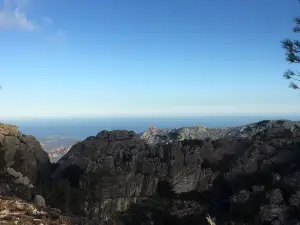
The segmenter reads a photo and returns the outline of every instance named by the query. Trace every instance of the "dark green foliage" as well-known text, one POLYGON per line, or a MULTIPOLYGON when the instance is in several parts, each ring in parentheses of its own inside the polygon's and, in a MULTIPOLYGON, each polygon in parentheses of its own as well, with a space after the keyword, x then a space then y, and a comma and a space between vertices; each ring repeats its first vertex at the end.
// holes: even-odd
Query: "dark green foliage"
POLYGON ((67 192, 69 189, 69 185, 68 181, 64 180, 59 180, 61 181, 57 181, 50 187, 45 187, 48 188, 47 192, 46 192, 44 188, 44 192, 45 194, 47 193, 47 195, 45 195, 44 196, 48 204, 55 208, 58 208, 64 211, 65 211, 65 204, 66 200, 67 192))
POLYGON ((147 200, 136 204, 132 204, 126 212, 121 214, 120 217, 121 221, 126 225, 140 225, 144 223, 147 224, 151 222, 156 225, 175 225, 180 224, 178 219, 177 217, 170 214, 170 211, 162 207, 158 207, 161 205, 160 204, 154 197, 147 200))
POLYGON ((221 146, 222 146, 222 141, 219 139, 212 141, 213 148, 215 148, 215 149, 221 146))
POLYGON ((148 199, 138 203, 132 204, 126 212, 121 214, 120 217, 121 221, 126 225, 138 225, 142 224, 146 222, 153 222, 153 224, 162 225, 174 225, 181 224, 180 219, 170 213, 172 205, 173 199, 176 195, 171 184, 167 181, 160 181, 156 190, 156 194, 148 199))
POLYGON ((170 135, 170 139, 174 139, 175 140, 179 137, 179 133, 175 132, 171 132, 173 133, 170 133, 169 137, 170 135))
POLYGON ((176 197, 176 193, 174 191, 172 186, 169 181, 165 180, 159 182, 156 189, 156 193, 163 199, 172 199, 176 197))
POLYGON ((281 125, 284 124, 285 121, 283 120, 277 120, 277 122, 276 123, 281 125))
POLYGON ((5 152, 4 150, 0 150, 0 170, 2 170, 6 167, 5 152))
MULTIPOLYGON (((298 40, 294 40, 286 39, 282 41, 282 45, 283 47, 286 51, 286 60, 291 63, 300 63, 300 41, 298 40)), ((300 82, 300 73, 295 71, 289 70, 284 73, 284 77, 287 79, 291 80, 290 87, 294 89, 298 89, 299 90, 300 88, 296 83, 300 82)), ((300 32, 300 17, 298 17, 294 19, 295 24, 296 24, 293 30, 293 32, 298 33, 300 32)))
POLYGON ((84 211, 83 208, 86 196, 87 196, 87 192, 85 190, 81 189, 76 189, 72 188, 71 191, 70 208, 72 214, 79 215, 84 215, 84 211))
POLYGON ((50 169, 50 174, 52 174, 55 170, 59 168, 59 164, 57 163, 52 163, 50 169))
POLYGON ((132 154, 128 153, 124 153, 123 156, 122 161, 125 162, 131 162, 132 160, 132 154))
POLYGON ((257 126, 262 127, 266 125, 266 124, 270 122, 270 120, 264 120, 257 122, 257 126))
POLYGON ((14 157, 14 163, 13 168, 17 171, 21 171, 21 167, 22 167, 24 160, 22 151, 18 149, 15 154, 14 157))
POLYGON ((205 139, 206 142, 211 142, 213 140, 209 137, 208 137, 206 138, 205 139))
POLYGON ((199 139, 186 139, 180 142, 183 144, 181 145, 186 146, 198 146, 202 147, 204 145, 204 141, 199 139))
POLYGON ((96 172, 90 172, 82 176, 81 179, 84 184, 84 188, 85 188, 89 197, 90 198, 97 199, 101 199, 102 197, 102 189, 106 187, 113 186, 118 184, 118 179, 117 175, 108 170, 100 169, 102 170, 100 170, 96 172))
POLYGON ((79 188, 79 183, 80 177, 83 173, 83 171, 78 165, 72 164, 65 168, 62 174, 62 177, 68 179, 72 187, 77 188, 79 188))
POLYGON ((60 180, 56 180, 53 182, 48 182, 41 184, 39 184, 39 188, 41 191, 40 195, 41 194, 45 199, 48 205, 51 205, 51 207, 57 208, 63 211, 64 212, 66 212, 78 215, 84 215, 83 208, 83 204, 87 195, 87 191, 79 188, 75 188, 71 186, 69 181, 66 179, 58 179, 60 180))

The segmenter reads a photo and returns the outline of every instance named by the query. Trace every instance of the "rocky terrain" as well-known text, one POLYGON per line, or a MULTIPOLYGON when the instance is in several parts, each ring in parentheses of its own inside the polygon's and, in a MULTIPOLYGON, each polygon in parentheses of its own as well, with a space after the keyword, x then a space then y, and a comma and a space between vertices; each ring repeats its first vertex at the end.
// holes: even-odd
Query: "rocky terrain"
POLYGON ((154 145, 158 143, 169 143, 175 141, 181 141, 187 139, 201 139, 203 140, 207 138, 214 140, 219 139, 226 136, 231 136, 239 138, 250 138, 259 132, 263 131, 267 129, 271 129, 279 124, 288 129, 294 125, 300 126, 300 121, 276 120, 271 121, 269 120, 264 120, 257 123, 253 123, 239 126, 226 127, 214 128, 207 128, 203 126, 193 127, 184 127, 176 129, 159 129, 155 127, 151 127, 144 132, 141 136, 141 138, 151 145, 154 145))
POLYGON ((47 207, 45 199, 41 196, 42 192, 40 188, 42 183, 47 180, 51 172, 52 165, 46 152, 43 151, 39 142, 34 137, 23 135, 16 126, 0 123, 0 224, 18 224, 22 225, 43 224, 67 224, 98 224, 100 223, 78 217, 67 215, 58 209, 47 207))
MULTIPOLYGON (((221 224, 241 225, 248 224, 296 224, 300 222, 300 122, 282 121, 265 121, 238 127, 217 129, 197 128, 182 128, 175 130, 158 130, 154 128, 145 132, 141 138, 132 131, 121 130, 108 132, 103 131, 74 145, 56 164, 52 164, 47 180, 37 185, 39 190, 37 194, 42 195, 49 206, 58 208, 69 215, 74 214, 104 223, 141 224, 208 224, 208 218, 212 223, 221 224)), ((9 163, 14 166, 14 161, 9 163)))
POLYGON ((98 223, 81 217, 69 215, 64 214, 61 210, 54 208, 48 207, 44 198, 39 193, 39 187, 32 185, 32 183, 28 178, 27 181, 29 182, 18 182, 24 176, 19 172, 18 172, 13 169, 8 167, 9 168, 1 168, 0 173, 1 173, 0 186, 0 224, 17 224, 26 225, 39 224, 37 225, 46 224, 59 225, 63 224, 67 225, 80 224, 100 224, 98 223))
POLYGON ((21 173, 35 184, 39 179, 46 178, 50 171, 51 165, 49 158, 47 154, 42 148, 40 144, 35 137, 28 135, 24 135, 20 132, 19 132, 17 127, 15 126, 0 123, 0 155, 2 159, 1 162, 5 161, 7 167, 11 167, 17 171, 21 173))
POLYGON ((185 138, 149 145, 145 140, 138 138, 134 132, 124 131, 102 132, 75 145, 71 149, 62 159, 58 161, 57 168, 52 175, 52 179, 67 178, 74 189, 82 194, 82 204, 78 205, 84 215, 98 220, 109 219, 117 212, 127 210, 130 204, 148 198, 154 194, 160 181, 169 180, 177 194, 186 193, 194 193, 191 200, 206 199, 195 204, 199 214, 205 219, 206 212, 212 214, 220 224, 239 221, 234 215, 243 215, 233 210, 236 204, 247 205, 252 199, 256 192, 263 196, 257 204, 250 221, 255 223, 254 218, 261 222, 275 221, 274 223, 282 224, 289 215, 285 213, 290 210, 294 212, 294 207, 288 198, 297 198, 297 188, 288 186, 285 181, 290 178, 297 180, 297 176, 300 145, 299 122, 285 121, 262 121, 258 123, 236 128, 225 128, 226 134, 217 137, 203 136, 205 140, 196 139, 205 132, 192 132, 185 138), (273 193, 286 194, 286 198, 276 203, 267 201, 273 193), (278 218, 272 214, 272 210, 282 213, 283 218, 278 218), (286 190, 278 187, 286 187, 293 190, 287 194, 286 190), (78 172, 75 178, 74 171, 78 172), (247 199, 242 201, 238 198, 247 199), (229 212, 228 207, 233 211, 229 212))

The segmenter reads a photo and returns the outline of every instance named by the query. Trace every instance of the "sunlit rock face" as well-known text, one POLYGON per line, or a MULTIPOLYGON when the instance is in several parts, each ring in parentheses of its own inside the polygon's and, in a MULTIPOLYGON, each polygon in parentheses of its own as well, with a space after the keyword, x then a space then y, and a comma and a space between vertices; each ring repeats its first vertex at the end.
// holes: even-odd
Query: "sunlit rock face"
POLYGON ((20 132, 16 126, 0 123, 0 154, 4 160, 7 167, 11 167, 22 174, 30 179, 32 183, 35 183, 42 179, 46 178, 49 174, 51 165, 49 158, 47 154, 42 148, 40 144, 35 137, 28 135, 24 135, 20 132))

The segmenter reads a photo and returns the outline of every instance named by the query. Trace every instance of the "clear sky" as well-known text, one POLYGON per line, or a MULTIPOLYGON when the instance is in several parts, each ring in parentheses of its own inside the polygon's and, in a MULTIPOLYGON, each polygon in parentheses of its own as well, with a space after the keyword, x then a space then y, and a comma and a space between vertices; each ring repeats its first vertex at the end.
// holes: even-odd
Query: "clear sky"
POLYGON ((0 118, 31 116, 29 117, 116 116, 151 116, 250 115, 281 115, 300 114, 300 96, 298 92, 288 88, 289 82, 283 79, 282 73, 291 66, 286 61, 280 41, 288 37, 293 37, 293 18, 300 15, 300 5, 297 0, 255 0, 251 1, 229 0, 67 0, 0 0, 0 81, 2 88, 0 95, 0 118))

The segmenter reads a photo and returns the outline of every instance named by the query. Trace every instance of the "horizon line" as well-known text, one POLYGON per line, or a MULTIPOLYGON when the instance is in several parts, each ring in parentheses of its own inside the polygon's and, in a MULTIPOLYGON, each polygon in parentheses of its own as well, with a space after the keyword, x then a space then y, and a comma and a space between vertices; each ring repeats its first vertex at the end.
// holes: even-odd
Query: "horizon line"
POLYGON ((152 115, 154 116, 146 115, 131 115, 119 116, 115 115, 89 116, 29 116, 23 116, 19 117, 15 116, 9 117, 1 117, 0 121, 8 120, 6 121, 27 120, 51 120, 55 119, 59 120, 64 119, 64 120, 73 119, 190 119, 211 118, 232 117, 272 117, 270 118, 279 117, 283 118, 290 117, 300 117, 300 114, 288 114, 284 115, 276 114, 253 114, 245 115, 242 114, 238 115, 169 115, 171 116, 163 115, 152 115))

